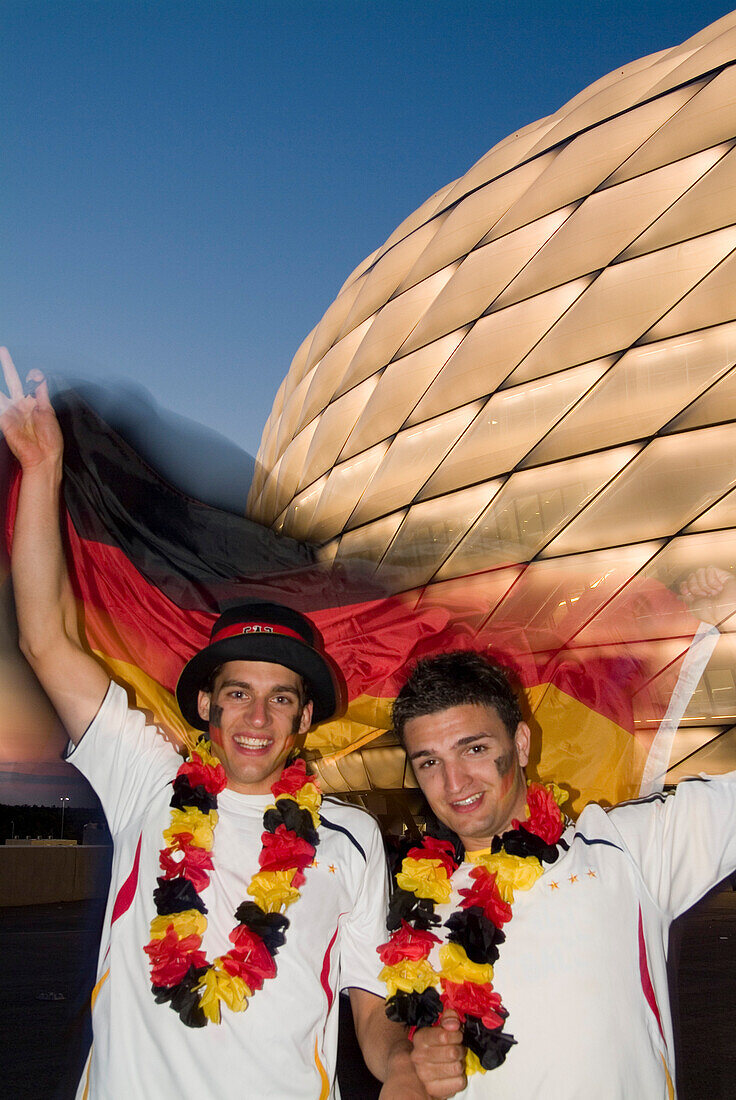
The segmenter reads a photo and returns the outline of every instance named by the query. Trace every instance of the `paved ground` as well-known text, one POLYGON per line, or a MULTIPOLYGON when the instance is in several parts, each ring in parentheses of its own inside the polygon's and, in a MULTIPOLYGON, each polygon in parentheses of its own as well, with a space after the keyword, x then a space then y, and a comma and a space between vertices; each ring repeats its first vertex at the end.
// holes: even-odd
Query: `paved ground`
MULTIPOLYGON (((0 983, 0 1002, 3 1007, 3 1064, 1 1095, 12 1100, 71 1100, 87 1043, 86 1004, 92 984, 102 904, 68 903, 63 905, 0 909, 0 939, 4 954, 0 983)), ((728 1100, 736 1095, 736 894, 729 889, 712 894, 676 924, 672 941, 671 968, 676 977, 674 1000, 679 1002, 679 1100, 728 1100)), ((341 1042, 341 1085, 344 1100, 373 1100, 378 1091, 363 1069, 352 1037, 346 1032, 341 1042)))

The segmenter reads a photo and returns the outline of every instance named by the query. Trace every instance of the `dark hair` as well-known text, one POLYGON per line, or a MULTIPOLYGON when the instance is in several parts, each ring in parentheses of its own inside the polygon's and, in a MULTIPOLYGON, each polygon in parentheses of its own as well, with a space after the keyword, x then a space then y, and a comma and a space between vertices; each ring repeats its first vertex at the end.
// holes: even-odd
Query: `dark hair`
POLYGON ((478 652, 457 650, 424 658, 418 661, 397 696, 392 709, 393 727, 402 745, 406 722, 414 718, 436 713, 460 705, 473 704, 491 707, 496 710, 509 734, 513 737, 522 718, 518 700, 510 684, 507 672, 489 661, 478 652))

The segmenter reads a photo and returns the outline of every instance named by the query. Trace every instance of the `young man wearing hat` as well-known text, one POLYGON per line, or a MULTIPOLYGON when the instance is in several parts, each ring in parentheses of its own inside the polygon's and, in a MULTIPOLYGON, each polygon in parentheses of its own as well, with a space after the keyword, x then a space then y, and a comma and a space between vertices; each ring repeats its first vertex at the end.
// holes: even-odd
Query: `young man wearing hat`
POLYGON ((320 794, 291 753, 312 723, 332 716, 338 699, 330 667, 306 618, 278 604, 250 604, 227 611, 215 624, 210 643, 185 666, 176 693, 184 717, 205 734, 186 762, 139 711, 129 709, 125 692, 81 645, 58 523, 63 443, 41 376, 34 394, 26 397, 6 351, 0 355, 11 398, 0 397, 0 428, 23 470, 14 535, 12 571, 22 649, 59 713, 73 744, 68 758, 87 776, 101 799, 115 841, 111 885, 93 1001, 93 1045, 78 1097, 190 1097, 327 1098, 336 1096, 337 993, 349 988, 358 1036, 370 1069, 385 1082, 382 1098, 424 1100, 425 1093, 414 1074, 403 1028, 386 1020, 374 949, 385 936, 385 873, 381 838, 370 816, 320 794))

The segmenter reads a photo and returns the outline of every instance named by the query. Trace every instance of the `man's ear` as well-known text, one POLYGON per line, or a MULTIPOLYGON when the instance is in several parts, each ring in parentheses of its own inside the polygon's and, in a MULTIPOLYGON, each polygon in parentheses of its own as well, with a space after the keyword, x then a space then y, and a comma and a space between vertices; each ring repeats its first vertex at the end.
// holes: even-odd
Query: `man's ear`
POLYGON ((206 722, 209 722, 211 698, 210 693, 200 690, 198 694, 198 712, 201 719, 206 722))
POLYGON ((310 699, 305 705, 302 711, 299 727, 296 735, 301 736, 307 733, 311 726, 312 722, 313 704, 310 699))
POLYGON ((531 740, 531 731, 528 725, 524 722, 520 722, 516 728, 515 737, 515 743, 518 761, 522 768, 526 767, 529 760, 531 740))

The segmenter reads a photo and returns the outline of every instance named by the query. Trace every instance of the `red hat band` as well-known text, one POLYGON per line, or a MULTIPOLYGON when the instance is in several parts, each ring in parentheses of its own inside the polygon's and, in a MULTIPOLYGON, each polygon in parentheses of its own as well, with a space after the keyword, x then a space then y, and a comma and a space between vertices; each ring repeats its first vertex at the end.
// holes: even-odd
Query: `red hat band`
POLYGON ((241 623, 227 626, 211 636, 210 645, 231 637, 243 635, 254 635, 258 634, 275 635, 281 635, 293 638, 306 644, 306 639, 298 632, 278 624, 254 623, 241 623))

